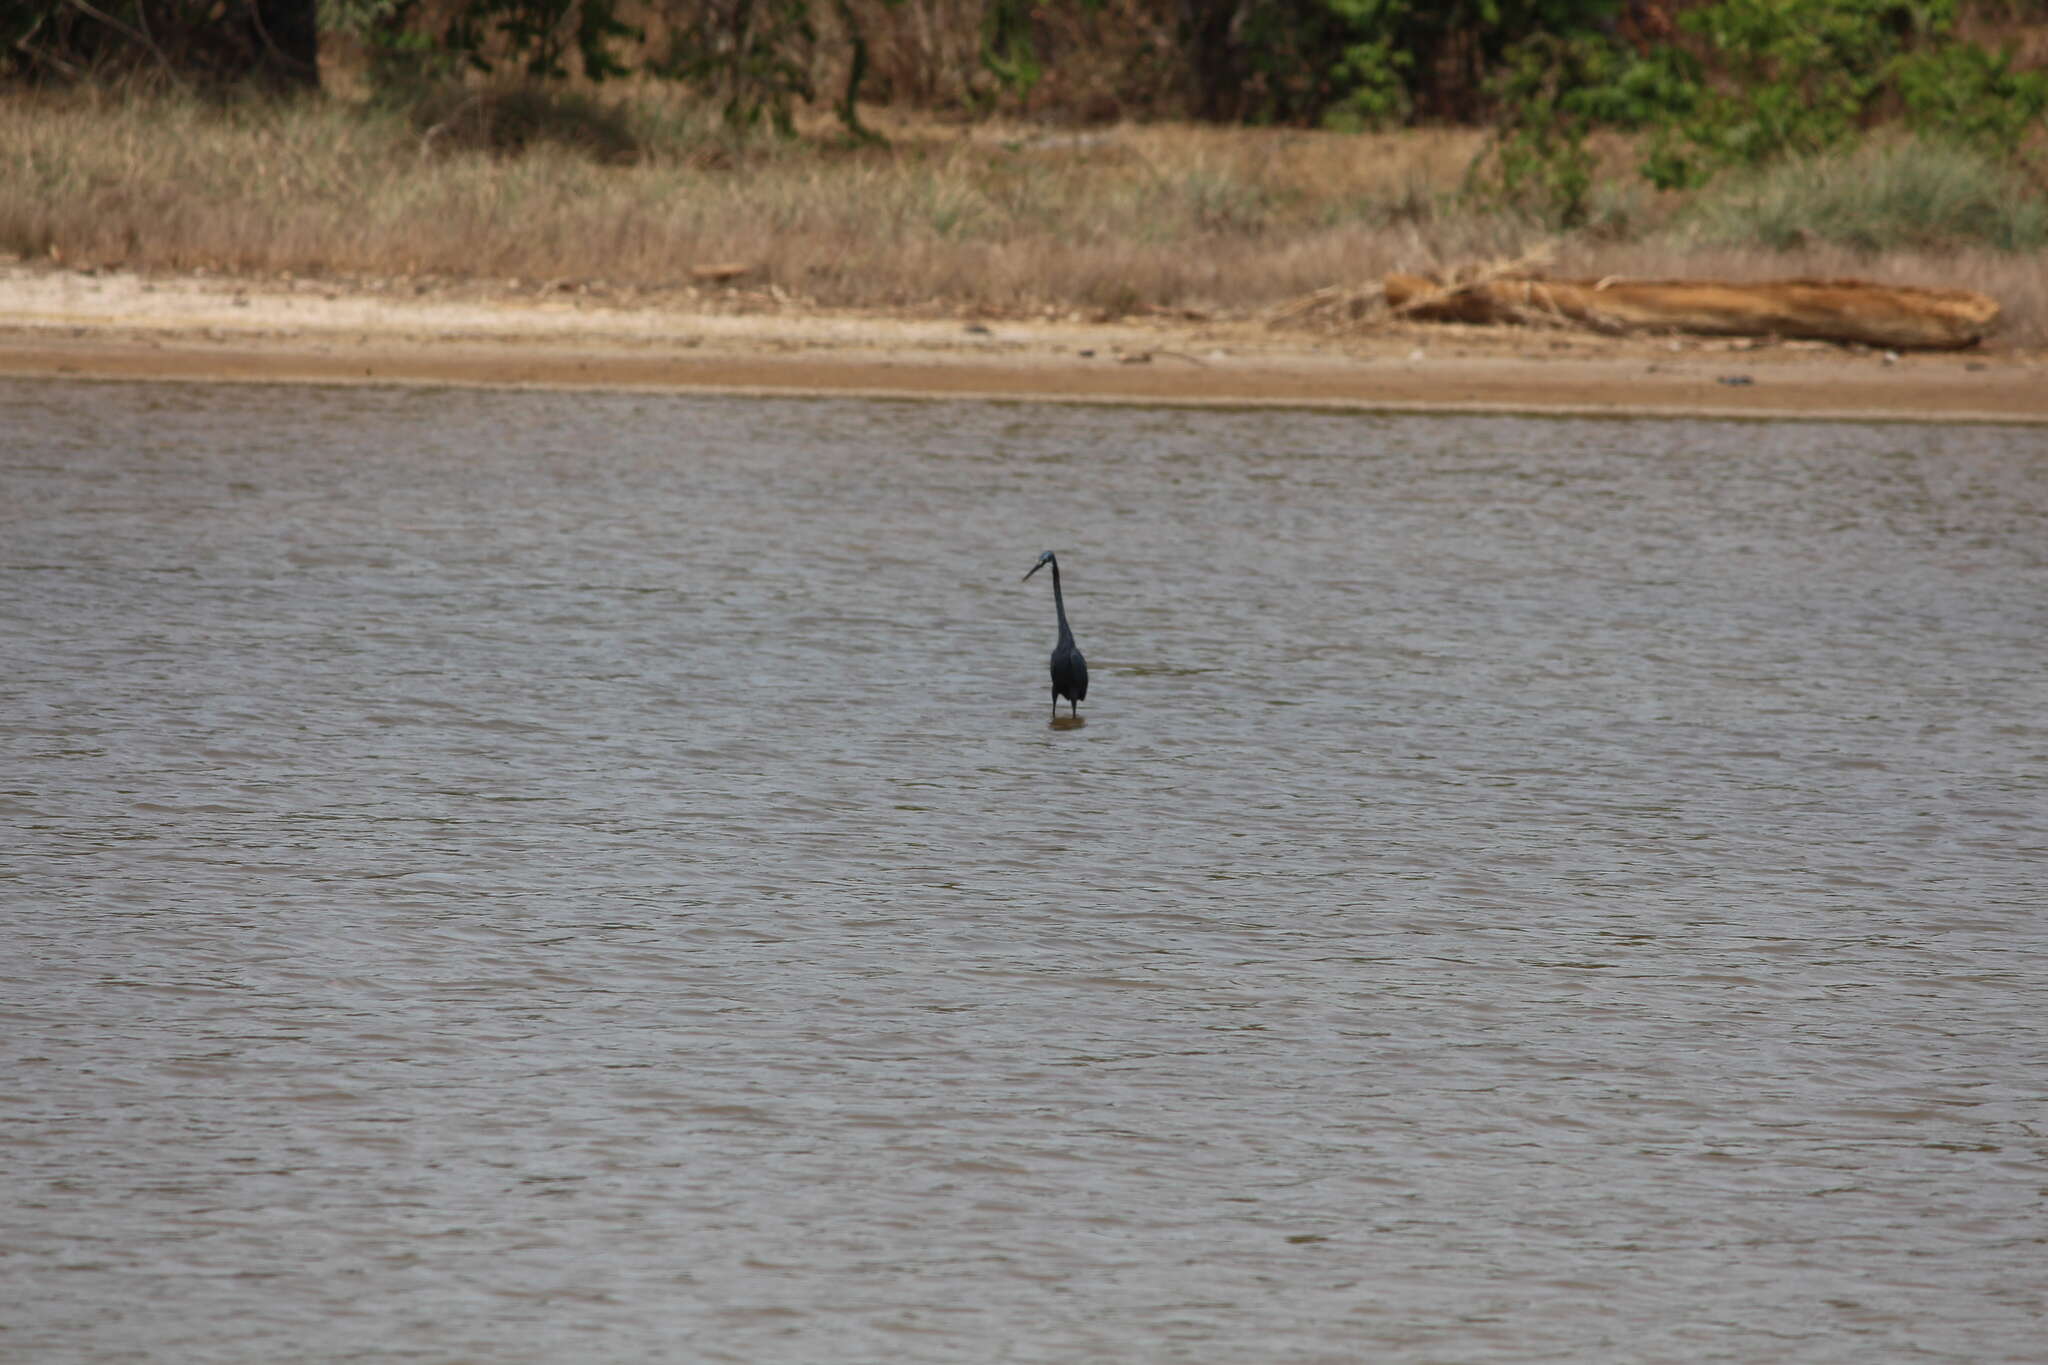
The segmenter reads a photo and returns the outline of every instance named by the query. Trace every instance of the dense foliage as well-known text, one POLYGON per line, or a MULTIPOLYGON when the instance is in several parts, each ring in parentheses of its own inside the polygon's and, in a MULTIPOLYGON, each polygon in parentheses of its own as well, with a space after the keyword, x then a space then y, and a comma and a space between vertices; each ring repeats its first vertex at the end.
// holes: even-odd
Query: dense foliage
POLYGON ((1600 128, 1646 134, 1642 175, 1658 188, 1696 188, 1729 168, 1751 169, 1836 148, 1859 132, 1895 118, 1926 142, 1953 144, 1987 156, 2013 157, 2048 116, 2048 72, 2015 70, 2011 56, 1959 39, 1957 0, 1712 0, 1680 15, 1674 41, 1630 46, 1605 33, 1534 37, 1509 50, 1493 81, 1499 101, 1490 188, 1502 198, 1524 202, 1564 226, 1582 225, 1589 211, 1593 160, 1587 141, 1600 128))

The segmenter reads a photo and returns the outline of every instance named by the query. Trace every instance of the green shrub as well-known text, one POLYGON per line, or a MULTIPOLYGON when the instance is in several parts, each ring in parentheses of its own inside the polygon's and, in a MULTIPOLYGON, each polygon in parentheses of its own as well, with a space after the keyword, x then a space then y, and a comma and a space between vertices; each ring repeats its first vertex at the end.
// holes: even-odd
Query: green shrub
POLYGON ((1886 85, 1890 65, 1914 30, 1953 21, 1953 0, 1901 4, 1896 0, 1723 0, 1683 15, 1681 25, 1704 38, 1726 83, 1702 84, 1677 123, 1677 132, 1699 153, 1694 163, 1707 173, 1728 165, 1757 165, 1780 156, 1815 152, 1834 145, 1857 129, 1860 118, 1886 85))
POLYGON ((1996 53, 1975 44, 1957 42, 1902 57, 1894 64, 1894 76, 1906 107, 1908 125, 1923 132, 1963 142, 1988 152, 2008 156, 2022 146, 2028 134, 2048 117, 2048 71, 2014 72, 2011 51, 1996 53))
POLYGON ((1502 109, 1491 140, 1466 177, 1466 191, 1556 229, 1587 227, 1595 216, 1596 164, 1587 139, 1598 128, 1633 128, 1652 121, 1687 93, 1671 85, 1671 66, 1655 58, 1643 58, 1605 37, 1537 35, 1511 48, 1490 89, 1502 109))
POLYGON ((1315 0, 1308 8, 1321 10, 1336 42, 1336 60, 1330 67, 1323 121, 1335 125, 1382 125, 1418 113, 1427 118, 1462 120, 1481 115, 1493 98, 1489 82, 1520 44, 1549 39, 1566 45, 1602 32, 1619 8, 1618 0, 1315 0))
MULTIPOLYGON (((1861 213, 1827 227, 1870 240, 1922 232, 1947 240, 1977 209, 1949 217, 1958 203, 2028 203, 2021 189, 1985 188, 1988 159, 2014 159, 2048 113, 2048 74, 2014 72, 2009 55, 1955 39, 1956 0, 1720 0, 1681 16, 1698 46, 1663 45, 1638 54, 1608 35, 1535 36, 1509 50, 1493 86, 1502 111, 1487 156, 1467 187, 1558 228, 1588 223, 1595 171, 1585 140, 1598 127, 1647 132, 1643 176, 1660 189, 1700 188, 1730 169, 1755 171, 1790 158, 1811 169, 1820 157, 1895 112, 1928 142, 1974 149, 1980 156, 1944 182, 1920 155, 1887 162, 1884 185, 1863 186, 1861 213)), ((2028 211, 2019 209, 1990 218, 1986 238, 2025 239, 2028 211)), ((1769 188, 1776 180, 1753 175, 1733 200, 1793 204, 1769 188)))
POLYGON ((1893 100, 1904 103, 1910 125, 1923 133, 2011 155, 2048 108, 2048 76, 2012 72, 2009 58, 1956 39, 1957 0, 1721 0, 1683 15, 1681 24, 1703 42, 1712 79, 1698 56, 1676 50, 1666 51, 1668 110, 1643 171, 1661 187, 1698 186, 1728 167, 1756 167, 1782 157, 1808 155, 1836 146, 1879 119, 1893 100))

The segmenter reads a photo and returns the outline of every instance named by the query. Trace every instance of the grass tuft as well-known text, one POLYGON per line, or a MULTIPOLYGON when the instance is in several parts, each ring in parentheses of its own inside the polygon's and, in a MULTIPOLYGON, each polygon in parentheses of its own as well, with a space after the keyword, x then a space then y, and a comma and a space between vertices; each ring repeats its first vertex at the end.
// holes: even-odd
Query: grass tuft
POLYGON ((1695 201, 1680 226, 1702 243, 1790 250, 1821 241, 1868 253, 1978 246, 2006 252, 2036 251, 2048 245, 2048 205, 2017 167, 1964 146, 1913 139, 1876 141, 1850 153, 1800 157, 1712 187, 1695 201))

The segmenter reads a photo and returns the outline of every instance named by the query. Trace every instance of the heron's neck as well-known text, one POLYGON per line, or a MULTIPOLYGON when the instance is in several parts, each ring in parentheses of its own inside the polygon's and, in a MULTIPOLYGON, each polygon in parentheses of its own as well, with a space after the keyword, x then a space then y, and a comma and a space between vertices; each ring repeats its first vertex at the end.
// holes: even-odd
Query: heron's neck
POLYGON ((1064 609, 1059 569, 1056 560, 1051 563, 1059 637, 1062 642, 1072 642, 1072 633, 1064 609))

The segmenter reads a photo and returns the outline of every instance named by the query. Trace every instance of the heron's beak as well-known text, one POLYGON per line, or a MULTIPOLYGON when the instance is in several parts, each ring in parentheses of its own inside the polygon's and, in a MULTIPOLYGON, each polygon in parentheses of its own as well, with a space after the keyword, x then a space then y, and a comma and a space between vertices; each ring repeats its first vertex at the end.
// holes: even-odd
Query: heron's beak
POLYGON ((1025 581, 1043 567, 1046 561, 1041 560, 1040 562, 1034 565, 1032 569, 1023 576, 1025 581))

